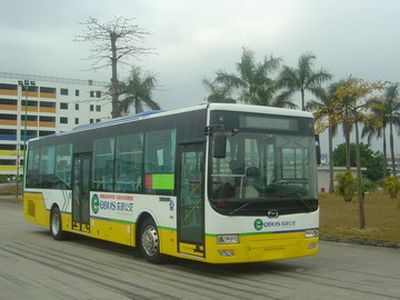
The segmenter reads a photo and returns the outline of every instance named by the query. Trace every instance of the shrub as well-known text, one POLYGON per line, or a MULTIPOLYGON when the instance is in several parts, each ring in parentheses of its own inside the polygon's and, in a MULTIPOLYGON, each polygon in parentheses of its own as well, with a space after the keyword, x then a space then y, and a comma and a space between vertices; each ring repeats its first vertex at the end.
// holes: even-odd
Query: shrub
POLYGON ((384 192, 390 195, 390 198, 396 198, 397 196, 400 191, 400 183, 399 179, 395 176, 387 176, 384 180, 384 192))
POLYGON ((373 181, 366 178, 363 178, 362 181, 362 190, 365 192, 372 192, 376 191, 378 186, 377 183, 373 181))
POLYGON ((356 189, 355 179, 351 173, 352 172, 347 172, 343 173, 340 173, 336 175, 335 180, 337 181, 336 190, 339 194, 343 196, 345 201, 351 201, 356 189))

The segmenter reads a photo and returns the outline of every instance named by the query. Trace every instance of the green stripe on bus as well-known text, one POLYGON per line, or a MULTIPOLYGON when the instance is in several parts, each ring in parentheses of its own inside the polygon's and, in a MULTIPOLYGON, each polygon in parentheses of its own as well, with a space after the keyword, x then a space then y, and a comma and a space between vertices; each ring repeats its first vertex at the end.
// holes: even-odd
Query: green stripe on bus
POLYGON ((159 190, 173 190, 174 188, 174 174, 152 174, 152 189, 159 190))

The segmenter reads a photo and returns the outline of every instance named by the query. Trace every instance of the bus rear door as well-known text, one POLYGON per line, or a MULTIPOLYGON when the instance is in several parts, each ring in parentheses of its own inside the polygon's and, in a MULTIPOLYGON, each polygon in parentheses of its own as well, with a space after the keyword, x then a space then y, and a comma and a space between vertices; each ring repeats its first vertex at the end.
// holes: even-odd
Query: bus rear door
POLYGON ((91 153, 81 153, 77 154, 74 154, 73 167, 73 175, 72 198, 72 225, 73 229, 86 232, 90 231, 89 219, 90 209, 90 183, 91 157, 91 153))

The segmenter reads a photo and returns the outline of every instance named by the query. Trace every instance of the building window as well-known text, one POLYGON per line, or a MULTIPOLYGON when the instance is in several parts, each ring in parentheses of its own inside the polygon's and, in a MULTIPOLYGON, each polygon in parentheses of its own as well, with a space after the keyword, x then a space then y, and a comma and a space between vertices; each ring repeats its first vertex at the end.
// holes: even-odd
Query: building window
POLYGON ((75 118, 75 124, 79 124, 79 118, 75 118))
POLYGON ((94 97, 94 91, 90 91, 90 97, 94 97))
POLYGON ((16 87, 19 87, 15 84, 8 84, 0 83, 0 89, 11 90, 17 90, 18 88, 16 87))
POLYGON ((64 110, 68 109, 68 103, 65 103, 61 102, 60 105, 60 109, 66 109, 64 110))
POLYGON ((63 124, 68 124, 68 118, 66 117, 60 117, 60 123, 63 124))
POLYGON ((101 105, 96 105, 96 111, 99 112, 101 111, 101 105))
POLYGON ((0 104, 5 105, 17 105, 17 100, 11 99, 0 99, 0 104))
POLYGON ((90 106, 90 111, 94 111, 94 105, 92 103, 90 106))
POLYGON ((1 159, 0 161, 0 165, 14 165, 16 164, 16 160, 11 160, 1 159))
POLYGON ((40 122, 55 122, 55 117, 45 116, 40 116, 39 119, 40 122))
MULTIPOLYGON (((27 106, 36 107, 38 106, 38 102, 36 101, 28 100, 27 102, 27 106)), ((24 101, 23 99, 22 102, 21 101, 23 107, 25 107, 26 103, 25 99, 24 101)))
POLYGON ((90 123, 93 123, 94 121, 95 120, 91 118, 90 121, 90 123))
POLYGON ((75 105, 75 110, 79 110, 79 104, 77 102, 75 105))
POLYGON ((16 145, 14 144, 1 144, 0 146, 0 150, 16 150, 16 145))
POLYGON ((39 137, 50 135, 55 134, 55 132, 53 131, 39 131, 39 137))
POLYGON ((62 88, 60 90, 60 94, 63 95, 68 95, 68 89, 62 88))
POLYGON ((96 119, 96 122, 101 122, 101 119, 96 119))
POLYGON ((40 107, 55 108, 56 105, 55 102, 45 102, 41 101, 40 103, 40 107))
POLYGON ((44 87, 40 87, 40 92, 43 93, 50 93, 55 94, 56 92, 56 88, 44 87))
POLYGON ((17 120, 17 115, 13 114, 0 114, 0 119, 3 120, 17 120))
MULTIPOLYGON (((33 115, 27 115, 26 117, 27 121, 37 121, 37 116, 33 115)), ((22 121, 25 121, 25 115, 21 115, 20 118, 22 121)))
POLYGON ((96 91, 96 98, 101 98, 101 91, 96 91))
POLYGON ((79 90, 77 88, 75 91, 75 96, 79 96, 79 90))

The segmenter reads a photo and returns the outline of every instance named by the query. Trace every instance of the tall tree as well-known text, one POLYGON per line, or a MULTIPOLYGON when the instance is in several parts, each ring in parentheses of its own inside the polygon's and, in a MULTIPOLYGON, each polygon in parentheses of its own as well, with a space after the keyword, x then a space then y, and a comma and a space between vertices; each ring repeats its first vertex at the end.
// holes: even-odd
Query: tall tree
POLYGON ((230 91, 230 95, 238 102, 247 103, 257 105, 283 107, 294 108, 297 106, 289 99, 276 99, 275 95, 278 90, 277 81, 270 76, 278 70, 282 59, 271 56, 269 57, 265 57, 261 63, 256 63, 254 52, 243 47, 243 50, 240 62, 236 64, 236 69, 237 73, 229 73, 223 70, 217 71, 216 76, 212 83, 220 85, 225 90, 230 91))
POLYGON ((364 198, 364 194, 362 190, 361 179, 361 167, 360 144, 359 123, 364 121, 366 111, 368 110, 368 97, 379 88, 379 84, 367 82, 360 79, 350 78, 344 82, 344 84, 337 89, 336 94, 339 104, 350 100, 347 104, 349 109, 349 115, 345 116, 341 114, 343 117, 348 118, 347 122, 349 123, 354 122, 355 133, 356 155, 357 181, 357 189, 359 212, 359 228, 364 230, 366 222, 365 219, 364 198))
POLYGON ((383 176, 386 176, 387 172, 387 143, 386 138, 387 118, 387 114, 385 110, 385 106, 383 102, 383 98, 378 96, 371 99, 369 106, 370 112, 365 120, 361 136, 362 138, 367 137, 367 141, 370 146, 373 137, 382 138, 383 146, 382 144, 383 155, 382 164, 383 172, 383 176))
POLYGON ((111 86, 110 90, 112 105, 112 110, 111 114, 112 118, 120 116, 120 103, 118 99, 119 93, 118 64, 129 64, 128 59, 135 56, 149 53, 149 49, 142 46, 141 45, 148 32, 144 31, 141 27, 134 23, 134 19, 119 17, 115 17, 108 23, 104 23, 93 17, 89 17, 86 21, 80 23, 84 28, 82 34, 78 35, 75 40, 79 42, 87 42, 91 44, 91 55, 87 58, 92 61, 92 65, 93 69, 98 69, 111 67, 111 86))
POLYGON ((326 89, 322 89, 317 93, 319 101, 315 100, 308 102, 306 106, 307 110, 310 110, 314 112, 314 116, 317 122, 318 126, 320 132, 324 131, 328 128, 328 138, 329 172, 330 183, 329 186, 329 191, 331 194, 334 190, 333 161, 333 138, 337 132, 339 119, 338 110, 338 103, 336 95, 337 88, 343 83, 341 82, 337 82, 332 84, 326 89))
POLYGON ((396 84, 392 84, 386 88, 383 97, 383 106, 386 113, 387 120, 386 121, 389 126, 389 140, 391 157, 392 169, 392 175, 395 176, 396 174, 395 156, 394 149, 394 144, 393 127, 395 126, 400 127, 400 107, 399 88, 399 84, 395 83, 396 84))
POLYGON ((305 93, 308 91, 315 95, 317 94, 320 88, 320 84, 331 79, 332 75, 322 68, 318 71, 314 71, 312 68, 313 65, 312 62, 317 57, 315 55, 308 53, 300 56, 297 68, 293 68, 286 66, 284 66, 279 76, 278 83, 279 81, 279 86, 286 89, 277 97, 282 101, 285 99, 290 99, 296 92, 300 92, 301 96, 302 110, 306 110, 305 97, 305 93))
POLYGON ((233 99, 231 95, 231 89, 229 86, 218 84, 217 82, 208 80, 209 79, 203 79, 202 82, 203 84, 209 92, 210 94, 206 97, 206 101, 210 103, 236 103, 236 100, 233 99))
POLYGON ((120 94, 125 98, 119 103, 121 114, 125 114, 129 113, 130 109, 134 107, 135 113, 142 112, 144 107, 148 107, 155 110, 160 109, 160 106, 152 98, 152 92, 156 85, 156 77, 154 74, 150 74, 142 75, 142 70, 138 67, 133 67, 131 71, 130 75, 126 82, 120 82, 120 94))

